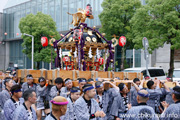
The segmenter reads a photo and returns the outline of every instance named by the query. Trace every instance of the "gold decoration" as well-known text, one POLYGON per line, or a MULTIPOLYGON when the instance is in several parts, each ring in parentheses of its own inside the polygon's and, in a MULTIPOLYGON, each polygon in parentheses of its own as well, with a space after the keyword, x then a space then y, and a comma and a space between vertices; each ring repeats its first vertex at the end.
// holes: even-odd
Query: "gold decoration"
POLYGON ((89 30, 87 31, 88 35, 92 36, 92 34, 93 36, 92 31, 89 30))
POLYGON ((96 26, 93 26, 93 29, 96 29, 96 26))
POLYGON ((56 38, 51 38, 49 42, 50 45, 53 46, 53 42, 57 41, 54 39, 56 38))
POLYGON ((114 38, 111 40, 113 44, 114 43, 113 45, 114 48, 116 46, 118 45, 118 39, 115 38, 119 36, 116 36, 115 34, 113 35, 114 38), (115 43, 114 42, 115 42, 115 43))
POLYGON ((94 36, 92 39, 93 42, 97 42, 97 40, 94 36))
POLYGON ((67 36, 68 39, 71 34, 70 32, 67 36))
POLYGON ((83 23, 85 22, 86 18, 93 19, 94 19, 94 16, 93 15, 89 15, 87 18, 86 12, 87 11, 80 8, 76 9, 79 11, 77 12, 73 14, 72 14, 68 12, 66 13, 73 16, 73 19, 71 24, 75 25, 73 26, 78 26, 80 22, 83 23))
POLYGON ((71 42, 73 41, 73 38, 71 36, 68 41, 71 42))
POLYGON ((101 36, 97 33, 96 33, 99 38, 101 38, 101 36))
POLYGON ((107 34, 103 33, 102 32, 102 36, 105 36, 107 34))
POLYGON ((71 26, 70 30, 73 31, 73 28, 71 26))
POLYGON ((80 28, 83 28, 83 25, 80 25, 80 28))
POLYGON ((89 42, 91 42, 91 38, 90 37, 86 37, 86 40, 89 42))
POLYGON ((113 59, 111 59, 111 62, 113 62, 113 59))

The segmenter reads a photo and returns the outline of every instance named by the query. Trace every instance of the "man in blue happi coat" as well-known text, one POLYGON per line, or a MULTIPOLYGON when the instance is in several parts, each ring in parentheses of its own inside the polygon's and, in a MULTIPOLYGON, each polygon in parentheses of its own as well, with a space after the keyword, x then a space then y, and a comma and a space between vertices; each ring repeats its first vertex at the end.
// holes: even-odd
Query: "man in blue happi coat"
POLYGON ((100 108, 102 109, 100 110, 103 110, 106 115, 104 118, 100 118, 104 120, 108 119, 111 119, 110 112, 112 108, 111 106, 112 102, 117 95, 118 97, 118 94, 119 88, 110 82, 108 81, 100 82, 102 81, 98 81, 95 83, 96 93, 95 98, 98 103, 100 108), (106 90, 104 88, 104 84, 110 84, 114 87, 112 88, 110 88, 106 90))
POLYGON ((35 110, 31 107, 33 103, 34 104, 35 104, 37 99, 35 91, 31 89, 26 90, 23 94, 23 97, 25 102, 21 105, 15 109, 14 113, 13 118, 12 120, 37 120, 37 118, 35 110))
POLYGON ((59 77, 55 79, 55 86, 52 87, 49 94, 51 98, 51 101, 54 97, 59 96, 60 96, 61 92, 61 87, 62 89, 63 83, 64 83, 62 78, 59 77))
POLYGON ((70 93, 70 88, 71 90, 73 83, 72 85, 72 80, 70 78, 66 78, 68 79, 65 79, 65 87, 62 87, 61 92, 61 96, 65 97, 65 98, 69 97, 70 93))
MULTIPOLYGON (((52 103, 52 112, 44 119, 47 120, 62 120, 60 119, 61 117, 61 116, 65 115, 67 108, 67 106, 68 102, 66 98, 61 96, 56 96, 53 100, 49 101, 52 103)), ((67 120, 69 120, 68 118, 67 120)))
POLYGON ((76 117, 76 115, 74 111, 75 111, 74 108, 74 104, 76 100, 80 97, 80 92, 81 92, 79 88, 77 87, 72 87, 72 89, 70 91, 70 95, 67 99, 69 103, 67 105, 67 109, 66 114, 60 119, 65 120, 78 120, 76 117))
POLYGON ((176 86, 173 88, 172 97, 172 98, 175 103, 174 103, 170 105, 165 102, 166 101, 161 102, 164 108, 164 110, 162 114, 161 113, 161 118, 159 119, 164 120, 180 120, 180 86, 176 86))
POLYGON ((22 97, 21 99, 22 95, 21 86, 19 85, 14 85, 14 87, 13 85, 11 89, 12 97, 5 102, 4 107, 4 114, 5 120, 12 120, 13 116, 13 114, 16 108, 23 104, 24 100, 22 97))
POLYGON ((47 116, 50 112, 50 108, 49 104, 50 98, 49 93, 50 89, 49 80, 45 80, 45 79, 44 77, 40 77, 38 80, 40 84, 38 85, 36 89, 37 97, 37 114, 38 120, 41 120, 42 116, 42 111, 43 109, 46 115, 47 113, 47 116))
POLYGON ((27 82, 24 82, 22 85, 22 92, 24 92, 29 89, 31 89, 35 91, 36 91, 36 88, 37 84, 33 82, 33 76, 30 74, 29 74, 26 76, 27 82))
POLYGON ((94 97, 96 93, 96 91, 93 85, 89 84, 85 84, 83 87, 83 89, 84 95, 82 96, 77 100, 76 100, 74 108, 77 120, 90 120, 88 119, 94 120, 98 120, 99 117, 103 118, 104 116, 105 118, 105 113, 101 110, 98 104, 94 98, 94 97))
POLYGON ((130 107, 126 114, 125 119, 126 120, 158 120, 158 118, 153 108, 149 106, 146 104, 148 100, 150 95, 149 94, 146 90, 139 90, 137 93, 137 99, 138 105, 136 106, 130 107))

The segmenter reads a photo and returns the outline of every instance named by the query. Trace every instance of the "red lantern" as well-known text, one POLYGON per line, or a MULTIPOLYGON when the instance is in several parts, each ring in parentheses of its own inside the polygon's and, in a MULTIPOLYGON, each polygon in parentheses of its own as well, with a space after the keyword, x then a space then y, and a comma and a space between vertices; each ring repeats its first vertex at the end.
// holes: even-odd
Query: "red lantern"
POLYGON ((19 34, 20 33, 16 33, 17 37, 19 34))
POLYGON ((41 37, 41 43, 43 47, 49 46, 48 45, 48 38, 46 37, 41 37))
POLYGON ((125 36, 121 36, 119 39, 119 46, 123 46, 122 47, 126 44, 126 37, 125 36))
POLYGON ((101 56, 98 61, 99 61, 99 65, 103 65, 104 61, 104 60, 101 56))
POLYGON ((71 60, 70 59, 68 56, 64 56, 66 57, 63 57, 63 62, 67 62, 71 60))

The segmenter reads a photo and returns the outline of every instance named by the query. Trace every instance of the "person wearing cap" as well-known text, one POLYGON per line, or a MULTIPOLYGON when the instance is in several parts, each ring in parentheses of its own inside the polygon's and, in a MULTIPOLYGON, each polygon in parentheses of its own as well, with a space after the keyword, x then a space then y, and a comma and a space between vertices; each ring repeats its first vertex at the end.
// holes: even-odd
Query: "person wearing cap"
POLYGON ((52 87, 50 91, 50 96, 52 100, 53 98, 60 95, 61 93, 61 91, 63 84, 64 83, 62 78, 59 77, 55 79, 55 86, 52 87))
POLYGON ((10 91, 13 85, 13 81, 12 78, 8 77, 6 77, 4 81, 5 87, 5 88, 0 94, 0 103, 2 110, 4 106, 4 104, 11 96, 11 91, 10 91))
POLYGON ((24 92, 29 89, 31 89, 35 91, 36 91, 36 88, 37 84, 33 83, 33 76, 30 74, 29 74, 26 76, 27 82, 24 82, 22 85, 22 92, 24 92))
POLYGON ((70 78, 66 78, 68 79, 65 79, 65 87, 62 87, 61 92, 61 96, 65 97, 65 98, 69 97, 70 93, 70 88, 71 90, 73 83, 72 85, 72 80, 70 78))
POLYGON ((52 112, 44 119, 47 120, 61 120, 60 117, 66 114, 67 106, 68 102, 66 98, 61 96, 56 96, 53 100, 49 101, 52 103, 52 112))
POLYGON ((125 119, 123 115, 125 115, 128 110, 128 106, 130 105, 130 97, 127 86, 123 83, 121 83, 118 85, 119 89, 119 93, 117 97, 115 97, 112 103, 112 108, 113 108, 110 112, 111 115, 115 117, 113 118, 117 120, 121 119, 123 120, 124 119, 125 119))
POLYGON ((50 112, 49 99, 50 101, 49 94, 50 88, 49 84, 49 80, 44 80, 46 79, 42 77, 41 76, 38 80, 40 84, 37 86, 37 114, 38 120, 41 120, 42 116, 42 110, 44 110, 45 114, 49 114, 50 112))
POLYGON ((95 83, 96 93, 95 98, 98 103, 99 103, 99 108, 100 106, 101 110, 103 110, 106 115, 103 119, 102 117, 103 120, 110 119, 112 119, 109 117, 111 117, 109 113, 111 110, 111 104, 113 100, 117 95, 118 97, 118 93, 116 89, 117 88, 109 88, 108 90, 104 90, 104 84, 110 84, 112 83, 108 81, 100 82, 102 81, 98 81, 95 83))
POLYGON ((36 96, 36 92, 34 90, 30 89, 26 90, 23 94, 23 97, 25 102, 21 105, 15 109, 14 113, 13 118, 12 120, 37 120, 36 112, 35 111, 32 107, 32 105, 36 103, 37 98, 36 96))
MULTIPOLYGON (((147 105, 151 106, 155 111, 156 113, 160 113, 162 111, 160 105, 160 97, 162 94, 162 92, 160 88, 159 89, 160 81, 161 80, 152 81, 154 80, 149 80, 147 83, 147 87, 149 88, 146 89, 150 95, 149 98, 148 102, 147 100, 147 105)), ((144 81, 140 82, 143 84, 144 81)))
POLYGON ((21 86, 19 85, 13 85, 11 89, 12 97, 5 102, 4 107, 4 114, 5 120, 12 120, 13 116, 13 114, 16 108, 23 104, 24 100, 22 97, 21 99, 22 95, 21 86))
POLYGON ((174 103, 170 105, 165 102, 166 101, 161 102, 162 106, 163 104, 164 109, 163 113, 161 115, 160 119, 163 120, 180 120, 180 86, 176 86, 173 88, 172 97, 172 98, 175 103, 174 103))
POLYGON ((76 101, 74 105, 74 108, 77 120, 87 120, 91 119, 92 120, 97 120, 100 116, 101 118, 105 117, 105 113, 101 110, 98 104, 94 98, 96 93, 96 91, 93 85, 89 84, 85 84, 83 87, 83 89, 84 95, 82 96, 78 99, 76 101))
POLYGON ((137 93, 137 100, 138 104, 137 106, 129 107, 129 109, 126 114, 126 118, 124 119, 129 120, 157 120, 159 119, 156 114, 153 108, 147 105, 147 101, 148 101, 150 95, 149 94, 146 90, 139 90, 137 93))
POLYGON ((60 119, 65 120, 78 120, 76 117, 76 115, 74 111, 74 104, 76 100, 80 97, 80 92, 81 92, 79 88, 77 87, 72 87, 72 89, 70 91, 70 95, 67 99, 69 103, 68 102, 66 114, 60 119))
MULTIPOLYGON (((137 91, 135 87, 136 86, 131 86, 130 93, 131 105, 133 106, 137 106, 138 105, 137 98, 136 100, 137 96, 137 91)), ((140 78, 134 78, 133 81, 133 83, 137 85, 139 88, 140 83, 141 83, 139 79, 140 78)))

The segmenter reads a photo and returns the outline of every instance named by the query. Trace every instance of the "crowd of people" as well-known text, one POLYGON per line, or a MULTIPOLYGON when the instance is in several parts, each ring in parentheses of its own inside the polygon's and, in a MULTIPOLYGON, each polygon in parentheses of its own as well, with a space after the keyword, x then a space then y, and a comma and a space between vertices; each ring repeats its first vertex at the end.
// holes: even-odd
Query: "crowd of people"
MULTIPOLYGON (((0 120, 42 120, 42 115, 45 114, 45 120, 112 120, 180 120, 180 87, 177 82, 175 88, 170 88, 163 82, 157 79, 153 80, 145 76, 145 80, 140 80, 136 77, 132 82, 126 78, 126 81, 131 84, 130 89, 125 83, 120 83, 116 86, 112 81, 109 81, 98 78, 95 80, 92 79, 78 78, 78 86, 73 86, 73 81, 69 78, 64 80, 60 77, 56 78, 53 86, 50 81, 42 77, 38 79, 38 84, 33 82, 33 75, 30 74, 26 76, 27 82, 21 83, 17 77, 15 72, 12 76, 7 76, 0 81, 0 120), (145 81, 147 82, 147 88, 142 88, 145 81), (163 87, 159 88, 160 84, 164 85, 163 87)), ((167 79, 168 81, 171 79, 167 79)))

